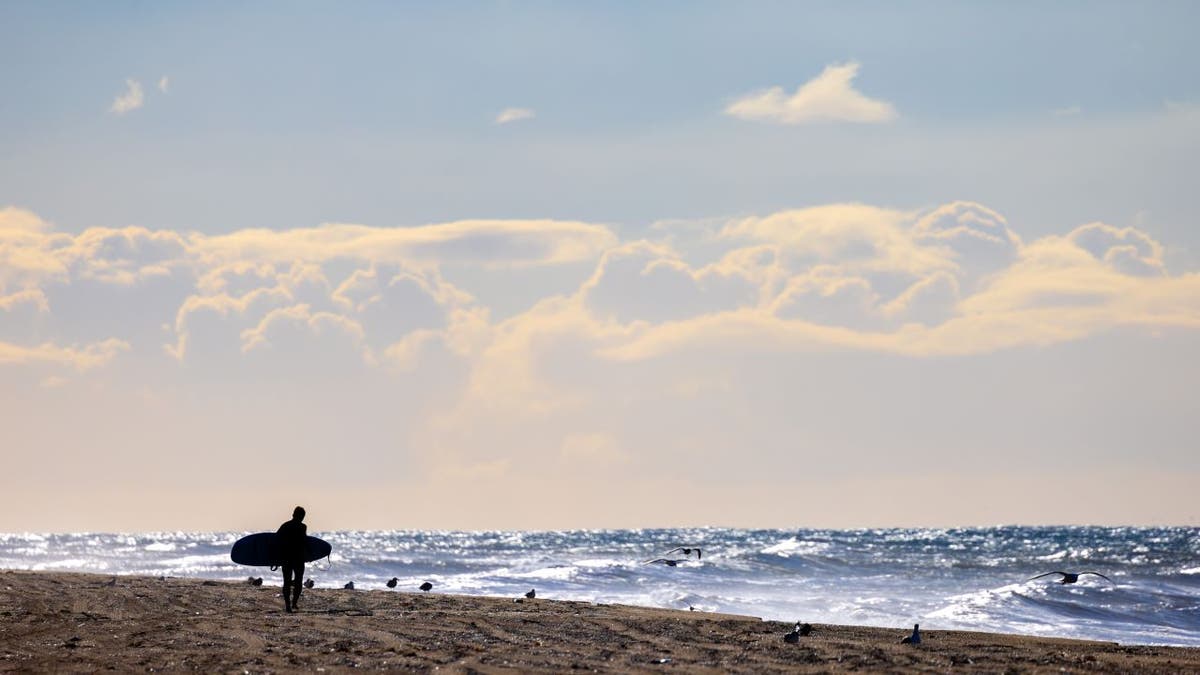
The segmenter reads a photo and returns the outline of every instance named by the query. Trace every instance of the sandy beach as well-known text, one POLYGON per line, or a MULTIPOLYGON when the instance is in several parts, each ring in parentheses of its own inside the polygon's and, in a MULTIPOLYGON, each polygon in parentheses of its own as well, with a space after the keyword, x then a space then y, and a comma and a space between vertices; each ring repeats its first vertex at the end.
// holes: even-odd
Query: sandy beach
POLYGON ((926 672, 968 671, 975 672, 1200 672, 1200 649, 1145 646, 970 632, 925 630, 920 646, 898 644, 905 630, 818 624, 795 645, 782 640, 792 626, 751 617, 555 600, 464 596, 381 590, 312 589, 305 592, 298 614, 283 613, 274 576, 267 576, 263 586, 191 579, 6 571, 0 577, 0 671, 190 670, 267 672, 271 671, 377 669, 464 672, 534 671, 821 672, 848 670, 926 672))

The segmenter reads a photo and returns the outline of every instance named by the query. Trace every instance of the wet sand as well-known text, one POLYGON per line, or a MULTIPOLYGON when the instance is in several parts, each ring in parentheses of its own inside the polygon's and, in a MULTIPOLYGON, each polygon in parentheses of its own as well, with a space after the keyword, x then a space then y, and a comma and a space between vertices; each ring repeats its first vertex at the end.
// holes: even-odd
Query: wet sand
POLYGON ((698 672, 825 672, 849 670, 923 672, 1079 672, 1200 673, 1200 649, 1120 645, 1109 643, 955 631, 924 630, 922 645, 899 645, 907 630, 815 624, 812 634, 791 645, 782 639, 792 625, 750 617, 544 599, 473 597, 414 591, 306 589, 297 614, 283 613, 277 575, 265 575, 265 586, 186 579, 7 571, 0 573, 0 671, 250 671, 337 671, 372 669, 461 672, 541 671, 698 672))

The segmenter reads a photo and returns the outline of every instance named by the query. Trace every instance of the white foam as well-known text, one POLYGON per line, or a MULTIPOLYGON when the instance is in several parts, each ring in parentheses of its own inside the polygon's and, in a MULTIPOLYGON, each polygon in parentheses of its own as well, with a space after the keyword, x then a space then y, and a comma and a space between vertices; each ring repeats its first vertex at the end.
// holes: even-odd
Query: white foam
POLYGON ((782 557, 789 557, 792 555, 804 555, 816 553, 826 550, 830 545, 826 542, 817 542, 801 541, 795 538, 791 538, 766 547, 761 550, 761 553, 778 555, 782 557))

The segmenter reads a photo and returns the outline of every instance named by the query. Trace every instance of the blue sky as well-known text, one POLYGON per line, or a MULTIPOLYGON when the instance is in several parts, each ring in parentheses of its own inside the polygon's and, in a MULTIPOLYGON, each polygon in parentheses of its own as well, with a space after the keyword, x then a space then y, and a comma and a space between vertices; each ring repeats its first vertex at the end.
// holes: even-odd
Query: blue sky
POLYGON ((1162 213, 1163 227, 1179 228, 1185 190, 1155 181, 1133 194, 1113 194, 1113 180, 1176 172, 1196 148, 1173 138, 1144 150, 1137 167, 1079 166, 1040 155, 1046 144, 1091 148, 1094 163, 1129 156, 1119 137, 1172 102, 1194 102, 1200 67, 1190 32, 1198 14, 1191 3, 1161 3, 1148 12, 1117 3, 991 4, 764 4, 742 9, 730 4, 610 4, 592 8, 554 4, 360 5, 352 13, 327 4, 186 5, 7 4, 4 24, 24 27, 5 36, 0 86, 13 93, 0 112, 9 159, 0 167, 4 197, 68 226, 158 224, 212 231, 240 226, 290 227, 337 219, 407 225, 466 217, 582 217, 636 228, 658 218, 728 215, 829 200, 863 200, 901 205, 941 203, 949 193, 1014 208, 1084 220, 1099 217, 1078 204, 1097 202, 1126 220, 1147 209, 1162 213), (900 110, 898 121, 884 129, 747 128, 720 114, 727 101, 758 88, 800 85, 831 63, 862 63, 856 85, 900 110), (127 77, 149 85, 166 74, 171 92, 120 118, 102 114, 127 77), (498 110, 514 105, 538 110, 537 125, 490 125, 498 110), (850 158, 820 142, 831 134, 848 134, 850 158), (1079 109, 1066 122, 1053 112, 1079 109), (1075 205, 1056 205, 1064 191, 1075 205))
POLYGON ((325 509, 336 526, 550 527, 665 524, 826 525, 1024 522, 1195 522, 1195 509, 1148 486, 1121 505, 1096 496, 1128 479, 1143 486, 1198 477, 1190 429, 1200 308, 1200 236, 1193 187, 1200 170, 1200 11, 1194 3, 684 3, 354 3, 5 3, 0 14, 0 381, 28 491, 4 497, 48 506, 0 521, 0 529, 235 527, 241 514, 293 496, 274 478, 250 506, 230 465, 264 476, 287 457, 330 479, 325 509), (862 496, 855 508, 796 523, 775 503, 745 499, 792 486, 769 468, 794 463, 816 470, 800 485, 862 496), (578 505, 549 512, 538 500, 481 512, 471 499, 438 515, 417 512, 424 499, 472 485, 485 503, 512 484, 549 489, 578 505), (121 486, 111 510, 88 517, 52 506, 59 481, 39 457, 77 467, 70 498, 113 497, 87 482, 121 486), (659 480, 677 490, 718 490, 743 458, 759 468, 732 482, 727 500, 663 516, 659 480), (189 514, 182 503, 149 515, 139 506, 164 490, 190 500, 216 482, 239 496, 206 518, 189 514), (1060 498, 1075 509, 1050 517, 1053 471, 1074 471, 1060 498), (931 518, 963 489, 979 493, 978 508, 931 518), (355 503, 373 490, 397 498, 394 516, 355 503), (1016 488, 1049 495, 1022 506, 1005 501, 1016 488), (923 496, 901 509, 879 509, 871 494, 889 504, 914 492, 923 496), (917 457, 900 475, 885 469, 897 454, 917 457), (631 498, 619 509, 594 479, 631 498), (851 472, 828 458, 853 457, 851 472))

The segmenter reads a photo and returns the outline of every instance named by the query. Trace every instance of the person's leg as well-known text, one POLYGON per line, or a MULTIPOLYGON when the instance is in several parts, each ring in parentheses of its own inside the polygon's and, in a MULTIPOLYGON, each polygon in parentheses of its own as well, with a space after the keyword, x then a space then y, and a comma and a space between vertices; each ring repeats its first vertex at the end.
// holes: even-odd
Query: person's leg
MULTIPOLYGON (((285 611, 292 612, 292 604, 290 592, 293 585, 293 567, 286 563, 282 565, 283 579, 283 591, 282 593, 285 605, 285 611)), ((296 582, 295 586, 300 585, 296 582)))
POLYGON ((295 567, 295 576, 292 588, 292 596, 291 603, 294 610, 297 606, 298 600, 303 589, 304 563, 300 562, 295 567))

